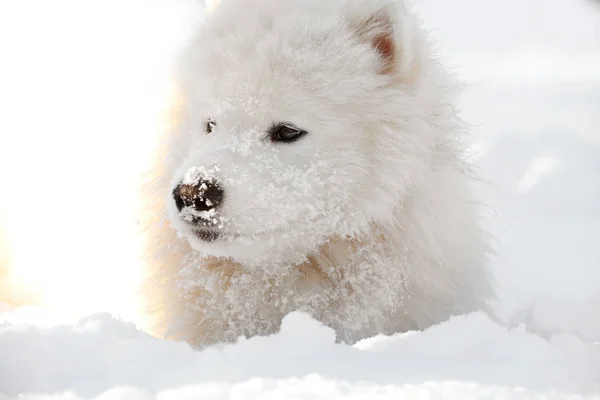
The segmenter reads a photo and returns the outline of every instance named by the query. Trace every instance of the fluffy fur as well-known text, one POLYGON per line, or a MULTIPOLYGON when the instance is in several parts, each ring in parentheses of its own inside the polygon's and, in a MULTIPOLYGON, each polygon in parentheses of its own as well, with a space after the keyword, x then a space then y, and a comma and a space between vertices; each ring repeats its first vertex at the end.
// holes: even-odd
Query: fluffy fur
POLYGON ((282 317, 293 310, 303 310, 336 330, 339 340, 351 342, 373 335, 425 328, 452 315, 485 309, 493 291, 485 267, 488 249, 476 201, 471 197, 469 168, 462 160, 461 128, 454 113, 454 87, 437 62, 414 14, 401 0, 222 0, 201 26, 183 52, 178 68, 179 109, 158 152, 143 194, 148 273, 146 289, 156 333, 199 346, 277 331, 282 317), (224 190, 224 200, 212 217, 220 239, 212 243, 198 238, 175 205, 171 194, 177 183, 194 178, 217 180, 224 190), (278 122, 291 123, 309 133, 295 143, 271 143, 266 132, 278 122), (206 134, 208 120, 216 122, 213 133, 206 134))

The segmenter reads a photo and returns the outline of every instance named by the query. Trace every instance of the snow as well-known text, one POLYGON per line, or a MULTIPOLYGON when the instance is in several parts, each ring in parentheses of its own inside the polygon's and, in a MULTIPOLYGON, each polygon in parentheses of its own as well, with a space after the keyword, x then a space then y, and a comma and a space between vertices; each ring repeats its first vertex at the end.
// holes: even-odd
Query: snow
POLYGON ((6 223, 20 284, 40 291, 46 307, 24 307, 0 313, 0 391, 0 397, 41 399, 128 398, 283 399, 287 398, 344 399, 424 398, 563 399, 600 398, 600 256, 597 247, 600 234, 600 43, 600 10, 584 0, 547 0, 484 2, 477 0, 421 0, 416 3, 427 26, 441 43, 439 48, 469 85, 461 100, 462 118, 472 125, 477 138, 473 154, 487 183, 482 187, 494 215, 490 225, 498 240, 498 257, 493 264, 500 290, 497 322, 480 313, 457 317, 422 332, 367 339, 353 346, 334 343, 333 332, 300 312, 287 316, 278 335, 247 339, 197 352, 182 343, 168 342, 143 334, 132 322, 136 306, 129 294, 136 283, 136 245, 128 235, 134 230, 132 192, 145 152, 137 139, 159 125, 155 115, 166 86, 166 71, 175 46, 190 25, 194 1, 107 0, 88 7, 73 0, 8 2, 0 5, 0 42, 8 60, 0 68, 0 107, 9 111, 0 123, 0 131, 15 131, 13 142, 0 135, 0 179, 15 195, 0 201, 0 220, 6 223), (89 202, 115 211, 104 221, 93 220, 96 229, 86 238, 78 234, 89 220, 89 202), (32 253, 30 232, 16 229, 21 225, 34 226, 40 242, 32 253), (58 161, 49 156, 47 148, 60 149, 67 140, 72 145, 58 161), (39 213, 39 193, 49 194, 42 204, 55 213, 39 213), (82 254, 98 253, 98 258, 82 264, 82 254), (77 194, 66 207, 59 194, 77 194), (102 155, 112 154, 109 171, 102 155), (65 255, 66 242, 78 250, 65 255), (40 52, 20 52, 25 46, 40 52), (70 213, 73 221, 57 218, 70 213), (111 198, 109 189, 123 194, 111 198))
POLYGON ((554 336, 548 340, 526 331, 523 327, 507 330, 480 313, 457 318, 423 332, 368 339, 353 346, 334 343, 334 332, 302 313, 292 313, 285 318, 280 333, 271 337, 256 337, 201 352, 193 352, 184 344, 156 340, 137 331, 133 325, 117 320, 106 314, 87 317, 75 326, 44 329, 28 326, 3 328, 0 334, 0 353, 13 355, 0 361, 3 391, 8 395, 27 392, 48 392, 63 393, 68 390, 80 396, 96 396, 104 392, 101 398, 119 398, 126 389, 128 396, 170 398, 201 396, 212 399, 239 398, 358 398, 388 398, 399 395, 448 396, 484 395, 488 398, 527 398, 533 393, 551 394, 557 392, 569 394, 598 390, 599 347, 568 334, 554 336))

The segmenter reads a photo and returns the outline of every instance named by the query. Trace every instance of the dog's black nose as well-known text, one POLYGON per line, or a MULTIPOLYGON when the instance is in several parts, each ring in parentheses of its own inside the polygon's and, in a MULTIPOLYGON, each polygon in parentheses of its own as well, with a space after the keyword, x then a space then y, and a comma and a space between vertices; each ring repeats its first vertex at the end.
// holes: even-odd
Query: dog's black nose
POLYGON ((223 198, 223 189, 214 181, 200 179, 197 183, 192 185, 186 184, 178 184, 173 191, 173 197, 178 210, 180 211, 185 207, 189 207, 198 212, 209 211, 218 207, 223 198))

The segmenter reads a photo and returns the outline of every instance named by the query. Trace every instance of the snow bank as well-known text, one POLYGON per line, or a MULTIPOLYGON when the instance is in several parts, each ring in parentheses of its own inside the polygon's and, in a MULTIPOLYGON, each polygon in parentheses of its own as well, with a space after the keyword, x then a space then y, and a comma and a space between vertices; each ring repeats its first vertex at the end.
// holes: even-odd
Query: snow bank
MULTIPOLYGON (((139 332, 132 324, 114 319, 105 313, 83 319, 74 326, 61 326, 45 329, 29 325, 4 325, 0 329, 0 391, 9 397, 21 393, 47 393, 46 398, 87 398, 100 395, 101 399, 124 398, 243 398, 309 398, 396 398, 401 395, 422 398, 436 397, 463 399, 473 396, 481 398, 529 398, 533 393, 553 395, 557 398, 578 393, 598 393, 600 389, 600 346, 585 342, 572 334, 559 334, 546 339, 528 332, 521 326, 508 330, 481 314, 457 317, 423 332, 413 332, 389 337, 381 336, 362 341, 353 346, 334 343, 334 332, 302 313, 292 313, 284 319, 280 333, 272 336, 241 339, 237 344, 220 346, 197 353, 184 344, 159 340, 139 332), (50 397, 60 393, 64 397, 50 397)), ((567 398, 586 398, 581 395, 567 398)))

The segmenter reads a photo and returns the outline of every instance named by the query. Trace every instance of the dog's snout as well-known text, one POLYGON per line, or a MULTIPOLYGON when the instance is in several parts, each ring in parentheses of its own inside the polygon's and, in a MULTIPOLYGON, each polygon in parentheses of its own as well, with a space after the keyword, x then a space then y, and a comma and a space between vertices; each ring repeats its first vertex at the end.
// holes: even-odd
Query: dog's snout
POLYGON ((189 207, 198 212, 209 211, 218 207, 223 198, 223 189, 214 181, 204 180, 200 179, 196 184, 178 184, 173 191, 173 198, 178 210, 182 211, 184 207, 189 207))

